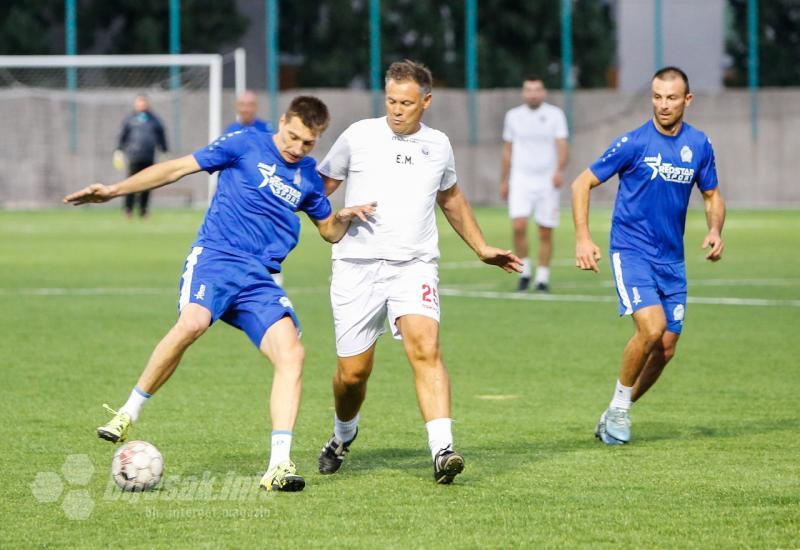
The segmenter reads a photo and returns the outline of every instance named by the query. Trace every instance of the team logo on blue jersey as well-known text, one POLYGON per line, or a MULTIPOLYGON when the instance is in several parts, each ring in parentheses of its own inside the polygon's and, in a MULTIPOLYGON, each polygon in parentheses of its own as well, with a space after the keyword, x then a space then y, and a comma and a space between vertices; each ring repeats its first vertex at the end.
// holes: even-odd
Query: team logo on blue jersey
POLYGON ((691 184, 694 179, 694 169, 675 166, 671 163, 662 162, 662 157, 660 153, 656 156, 645 157, 644 161, 653 171, 651 177, 652 180, 659 176, 665 181, 674 183, 685 184, 691 184))
POLYGON ((301 191, 287 184, 276 174, 277 168, 276 164, 269 165, 260 162, 257 166, 264 179, 258 189, 268 186, 273 194, 277 197, 292 205, 293 207, 297 207, 302 196, 301 191))
POLYGON ((691 150, 688 146, 689 145, 684 145, 681 150, 680 153, 681 158, 682 162, 687 163, 691 163, 693 156, 693 154, 691 150))

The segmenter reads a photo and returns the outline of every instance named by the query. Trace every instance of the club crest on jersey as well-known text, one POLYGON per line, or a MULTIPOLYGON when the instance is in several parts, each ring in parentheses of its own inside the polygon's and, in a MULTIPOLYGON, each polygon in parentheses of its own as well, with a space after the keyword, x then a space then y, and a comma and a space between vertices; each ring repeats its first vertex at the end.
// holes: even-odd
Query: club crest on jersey
POLYGON ((680 153, 681 158, 682 162, 687 163, 691 163, 693 156, 693 154, 690 148, 686 145, 684 145, 681 150, 680 153))
MULTIPOLYGON (((653 171, 651 177, 653 181, 658 175, 665 181, 673 183, 686 184, 691 185, 694 178, 694 168, 689 168, 674 166, 670 163, 666 163, 662 162, 662 157, 660 153, 655 156, 644 157, 644 161, 653 171)), ((691 151, 688 152, 691 156, 691 151)))
MULTIPOLYGON (((301 192, 290 185, 286 185, 280 177, 276 175, 277 168, 276 164, 269 165, 260 162, 257 166, 264 179, 258 189, 268 186, 274 195, 295 207, 299 204, 301 197, 301 192)), ((295 175, 295 180, 297 178, 298 171, 295 175)))

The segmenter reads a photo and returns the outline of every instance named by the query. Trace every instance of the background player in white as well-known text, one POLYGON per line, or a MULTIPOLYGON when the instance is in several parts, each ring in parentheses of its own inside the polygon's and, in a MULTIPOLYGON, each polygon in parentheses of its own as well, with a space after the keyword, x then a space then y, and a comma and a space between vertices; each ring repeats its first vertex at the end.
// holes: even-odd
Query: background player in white
POLYGON ((534 282, 538 291, 549 291, 549 270, 552 253, 552 232, 559 223, 559 209, 560 193, 564 180, 564 172, 568 159, 568 129, 565 115, 560 108, 545 102, 547 94, 543 80, 538 76, 533 75, 525 78, 522 89, 523 104, 508 111, 505 117, 503 132, 504 143, 500 187, 501 198, 508 201, 509 215, 512 221, 514 252, 522 259, 523 269, 517 290, 525 292, 530 284, 532 271, 527 233, 528 221, 532 214, 538 226, 539 243, 538 262, 534 282))
POLYGON ((519 260, 509 251, 487 246, 467 200, 457 185, 453 151, 446 135, 421 123, 422 113, 431 106, 432 75, 424 65, 407 60, 391 64, 386 74, 385 101, 387 116, 355 122, 338 139, 319 167, 329 194, 347 179, 345 205, 376 201, 379 209, 369 224, 356 220, 333 250, 333 271, 331 295, 335 325, 338 366, 333 382, 336 411, 334 433, 320 454, 320 473, 331 474, 337 471, 357 432, 359 413, 373 366, 376 340, 383 332, 387 316, 394 336, 401 337, 414 374, 419 405, 426 424, 436 483, 449 483, 464 469, 463 457, 452 450, 449 376, 439 352, 438 237, 434 208, 437 202, 448 221, 481 260, 510 272, 520 270, 519 260))

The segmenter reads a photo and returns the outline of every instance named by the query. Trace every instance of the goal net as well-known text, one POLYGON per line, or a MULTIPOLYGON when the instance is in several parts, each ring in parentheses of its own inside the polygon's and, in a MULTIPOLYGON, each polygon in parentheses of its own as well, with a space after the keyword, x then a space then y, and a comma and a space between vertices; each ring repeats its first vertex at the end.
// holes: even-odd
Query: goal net
MULTIPOLYGON (((127 175, 126 168, 120 171, 114 166, 113 153, 117 147, 124 118, 132 112, 135 96, 142 94, 147 96, 151 110, 163 123, 169 150, 167 154, 159 153, 157 161, 184 155, 216 139, 221 134, 222 57, 218 55, 191 55, 84 56, 0 56, 0 116, 4 130, 0 135, 0 207, 11 208, 39 207, 57 204, 66 193, 94 182, 113 183, 127 175)), ((214 186, 214 179, 196 175, 156 192, 153 200, 158 204, 204 204, 214 186)))

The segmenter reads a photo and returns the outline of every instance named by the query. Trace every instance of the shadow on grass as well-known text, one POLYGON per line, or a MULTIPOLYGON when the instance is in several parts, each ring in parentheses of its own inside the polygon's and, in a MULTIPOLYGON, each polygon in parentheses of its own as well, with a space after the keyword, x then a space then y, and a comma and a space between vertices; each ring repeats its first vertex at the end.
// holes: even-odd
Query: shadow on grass
POLYGON ((735 424, 697 425, 693 426, 677 425, 673 423, 657 422, 647 422, 644 426, 645 435, 639 440, 644 443, 680 440, 694 440, 706 438, 730 438, 777 432, 787 430, 795 430, 800 429, 800 419, 792 418, 784 418, 780 419, 768 419, 750 420, 735 424))

